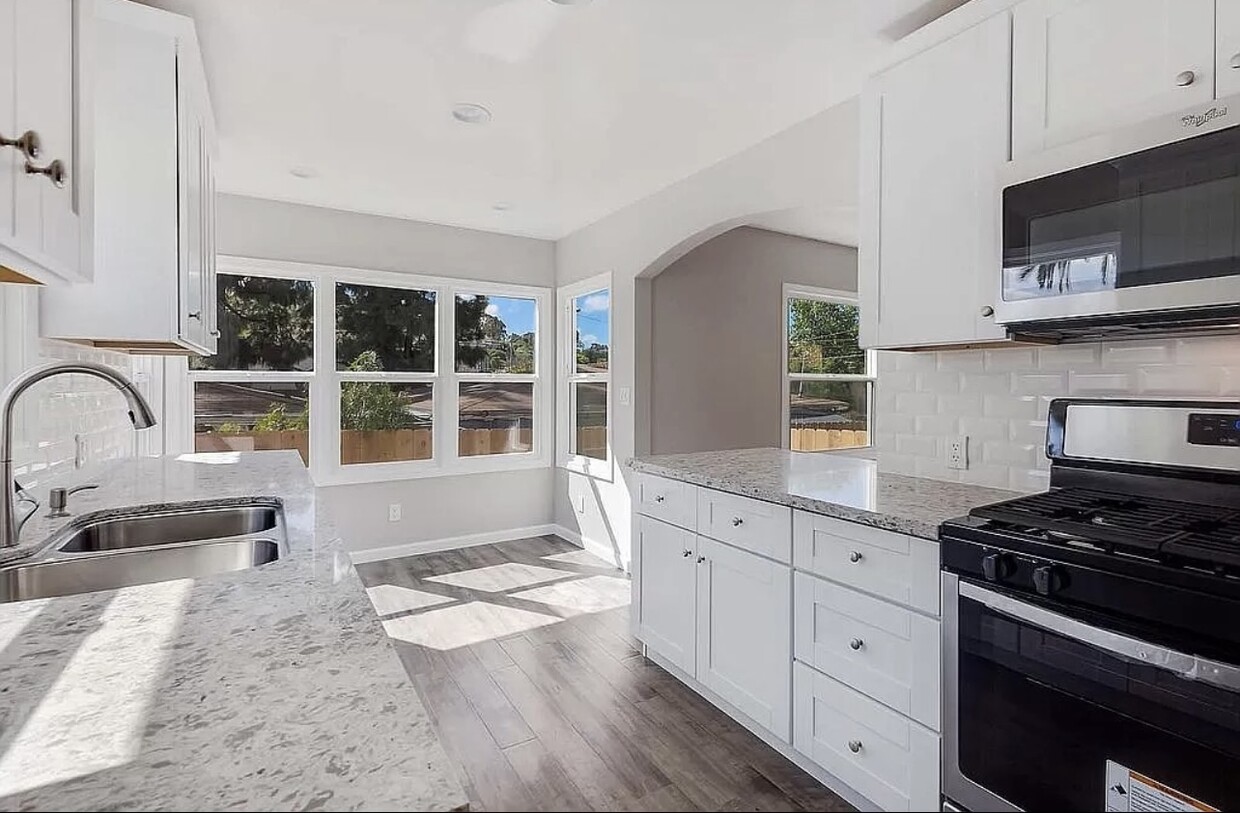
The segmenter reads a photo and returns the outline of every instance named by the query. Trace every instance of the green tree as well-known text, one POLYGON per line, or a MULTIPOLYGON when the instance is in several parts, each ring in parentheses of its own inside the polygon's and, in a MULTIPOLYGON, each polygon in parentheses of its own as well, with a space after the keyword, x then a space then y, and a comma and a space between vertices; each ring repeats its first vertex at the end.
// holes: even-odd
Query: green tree
MULTIPOLYGON (((368 431, 407 428, 412 424, 413 420, 400 393, 387 384, 379 382, 360 382, 353 381, 341 383, 341 425, 343 429, 368 431)), ((354 372, 375 372, 383 370, 377 351, 367 350, 358 355, 348 366, 348 370, 354 372)))
POLYGON ((204 358, 190 357, 193 369, 272 370, 311 369, 313 353, 313 283, 303 280, 289 280, 220 274, 217 279, 218 315, 220 334, 218 353, 214 356, 204 358))
POLYGON ((338 369, 347 369, 365 353, 372 351, 381 370, 430 372, 434 369, 435 339, 435 294, 431 292, 344 283, 336 283, 336 336, 338 369))
POLYGON ((789 340, 788 357, 789 371, 796 373, 842 374, 865 374, 865 352, 858 347, 859 309, 855 305, 794 298, 790 303, 788 318, 788 334, 789 340))

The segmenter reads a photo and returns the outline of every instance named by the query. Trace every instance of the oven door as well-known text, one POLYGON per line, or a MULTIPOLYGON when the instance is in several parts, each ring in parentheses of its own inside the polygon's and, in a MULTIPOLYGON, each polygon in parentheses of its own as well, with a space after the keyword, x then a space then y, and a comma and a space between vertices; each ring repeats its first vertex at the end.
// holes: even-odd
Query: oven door
POLYGON ((943 791, 947 798, 971 810, 1240 810, 1240 668, 1164 648, 1030 603, 1021 598, 944 573, 943 580, 944 687, 945 691, 943 791))
POLYGON ((1081 317, 1189 309, 1240 303, 1240 99, 1221 100, 1204 110, 1192 110, 1048 151, 1010 164, 1003 172, 1002 213, 1003 254, 996 311, 997 323, 1012 324, 1081 317))

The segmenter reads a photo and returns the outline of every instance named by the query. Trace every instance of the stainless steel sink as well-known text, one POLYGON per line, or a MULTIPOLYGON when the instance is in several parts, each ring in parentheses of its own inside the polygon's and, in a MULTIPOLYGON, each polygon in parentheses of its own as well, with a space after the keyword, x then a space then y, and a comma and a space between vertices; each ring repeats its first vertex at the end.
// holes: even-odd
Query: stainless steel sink
POLYGON ((88 553, 146 547, 254 534, 272 530, 279 524, 278 507, 271 505, 248 505, 244 506, 218 506, 164 513, 146 514, 109 519, 81 527, 56 548, 62 553, 88 553))
POLYGON ((251 568, 276 561, 286 549, 287 540, 282 505, 276 500, 258 499, 241 504, 196 503, 153 511, 138 509, 127 515, 112 515, 96 521, 77 522, 50 540, 41 553, 0 569, 0 603, 92 592, 168 580, 197 577, 251 568))

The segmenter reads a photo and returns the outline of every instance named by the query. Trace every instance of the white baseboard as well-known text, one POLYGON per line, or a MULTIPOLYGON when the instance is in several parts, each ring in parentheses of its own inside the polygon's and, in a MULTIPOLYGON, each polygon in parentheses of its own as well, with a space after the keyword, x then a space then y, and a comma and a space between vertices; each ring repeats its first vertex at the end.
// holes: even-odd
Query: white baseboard
POLYGON ((624 566, 618 559, 616 552, 608 542, 584 537, 580 533, 562 525, 555 525, 553 533, 565 540, 582 548, 587 552, 619 568, 624 566))
POLYGON ((366 549, 350 552, 353 564, 359 564, 488 544, 492 544, 545 535, 557 535, 577 545, 581 543, 566 535, 567 529, 553 524, 532 526, 407 543, 397 545, 366 549))

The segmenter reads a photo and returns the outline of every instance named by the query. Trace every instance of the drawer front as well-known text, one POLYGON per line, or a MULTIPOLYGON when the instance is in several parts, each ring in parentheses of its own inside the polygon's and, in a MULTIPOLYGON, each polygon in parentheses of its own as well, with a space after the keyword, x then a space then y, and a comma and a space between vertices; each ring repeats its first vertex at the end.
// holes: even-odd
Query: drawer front
POLYGON ((794 743, 797 750, 865 796, 882 810, 939 810, 939 735, 834 680, 818 673, 801 663, 794 663, 794 743))
POLYGON ((791 563, 791 509, 785 506, 712 490, 701 488, 698 492, 698 530, 700 534, 784 563, 791 563))
POLYGON ((939 550, 937 542, 796 510, 794 518, 794 565, 798 568, 862 591, 912 607, 935 616, 939 615, 939 550))
POLYGON ((798 571, 794 584, 794 638, 796 658, 935 730, 940 730, 940 622, 908 609, 798 571))
POLYGON ((661 520, 691 531, 696 531, 697 499, 697 487, 691 484, 638 472, 635 476, 634 510, 638 513, 661 520))

